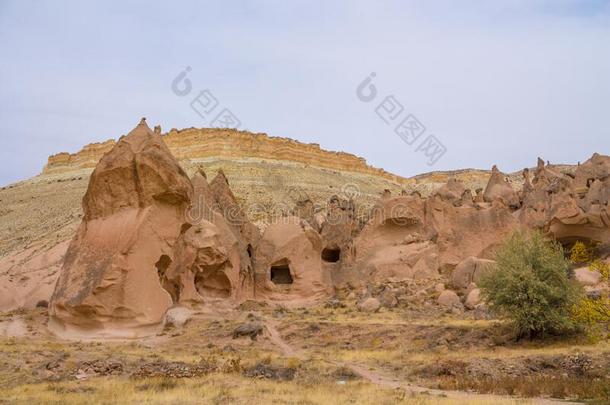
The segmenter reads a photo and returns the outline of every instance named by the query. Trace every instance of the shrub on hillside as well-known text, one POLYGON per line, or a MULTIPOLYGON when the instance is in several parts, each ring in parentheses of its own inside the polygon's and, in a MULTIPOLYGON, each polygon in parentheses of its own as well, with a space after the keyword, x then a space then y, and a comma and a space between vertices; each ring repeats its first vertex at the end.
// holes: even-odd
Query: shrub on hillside
POLYGON ((602 259, 596 259, 592 261, 589 267, 591 271, 596 271, 600 273, 602 277, 602 280, 606 281, 610 281, 610 264, 601 260, 602 259))
POLYGON ((583 264, 591 262, 592 253, 590 248, 586 246, 583 242, 577 241, 570 250, 570 262, 573 264, 583 264))
POLYGON ((608 333, 610 326, 610 297, 604 296, 597 298, 592 298, 584 296, 573 308, 572 313, 572 318, 576 322, 583 326, 589 337, 594 340, 598 340, 602 338, 608 333))
POLYGON ((541 233, 535 232, 530 235, 518 232, 507 239, 496 253, 496 262, 480 283, 483 295, 491 310, 514 322, 519 338, 527 336, 531 339, 549 334, 564 333, 573 329, 575 325, 570 316, 574 304, 578 302, 580 295, 580 288, 568 279, 569 263, 564 257, 563 249, 558 243, 545 239, 541 233))

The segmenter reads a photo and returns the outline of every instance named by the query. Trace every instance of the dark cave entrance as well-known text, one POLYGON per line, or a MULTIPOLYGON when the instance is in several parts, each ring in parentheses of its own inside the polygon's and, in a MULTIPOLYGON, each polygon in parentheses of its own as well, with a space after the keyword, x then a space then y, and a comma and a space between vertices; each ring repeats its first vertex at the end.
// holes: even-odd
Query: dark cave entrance
POLYGON ((287 260, 285 259, 275 263, 271 265, 270 270, 270 277, 272 282, 277 285, 289 285, 293 283, 293 279, 291 274, 289 265, 287 260))
POLYGON ((162 287, 164 289, 169 293, 174 303, 178 302, 180 297, 180 290, 178 285, 174 282, 170 281, 167 277, 166 272, 172 262, 171 258, 167 255, 162 255, 159 259, 155 264, 159 280, 162 287))
POLYGON ((327 262, 334 263, 339 261, 341 256, 341 250, 337 248, 324 248, 321 253, 321 257, 324 262, 327 262))

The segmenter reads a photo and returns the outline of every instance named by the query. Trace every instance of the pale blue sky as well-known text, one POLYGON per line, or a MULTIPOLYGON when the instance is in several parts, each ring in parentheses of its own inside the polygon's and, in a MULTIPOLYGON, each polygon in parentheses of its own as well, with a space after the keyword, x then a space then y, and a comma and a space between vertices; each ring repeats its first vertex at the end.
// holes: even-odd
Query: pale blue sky
POLYGON ((249 130, 316 143, 329 150, 341 150, 363 156, 370 164, 407 177, 426 171, 497 165, 508 172, 533 164, 539 155, 553 162, 575 163, 586 159, 595 151, 610 154, 610 1, 565 0, 459 1, 216 1, 156 3, 148 1, 0 1, 0 186, 40 173, 48 155, 62 151, 74 152, 87 143, 115 138, 127 132, 145 115, 150 125, 160 124, 163 129, 210 125, 189 107, 189 102, 200 90, 209 89, 224 107, 229 107, 249 130), (414 114, 447 148, 446 154, 431 168, 424 155, 402 141, 374 112, 377 102, 390 93, 404 105, 405 113, 414 114), (373 71, 379 98, 367 105, 356 97, 356 86, 373 71), (171 92, 171 81, 188 65, 194 93, 180 98, 171 92))

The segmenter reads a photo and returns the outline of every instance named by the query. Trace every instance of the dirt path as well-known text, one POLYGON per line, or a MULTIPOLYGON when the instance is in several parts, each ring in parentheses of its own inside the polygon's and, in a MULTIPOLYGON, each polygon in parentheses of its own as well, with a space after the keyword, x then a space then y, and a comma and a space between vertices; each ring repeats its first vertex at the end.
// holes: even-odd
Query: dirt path
MULTIPOLYGON (((487 401, 491 404, 500 401, 522 400, 533 404, 544 405, 560 404, 561 405, 576 405, 582 403, 540 398, 518 398, 505 395, 483 394, 459 391, 432 389, 411 384, 398 379, 386 376, 369 367, 350 362, 329 360, 325 360, 339 367, 344 367, 349 369, 362 378, 369 381, 374 384, 393 389, 401 389, 410 394, 425 394, 445 397, 449 398, 458 399, 467 403, 477 401, 487 401)), ((265 319, 265 325, 271 341, 280 348, 284 356, 291 357, 297 357, 304 360, 308 358, 307 354, 299 350, 294 348, 284 341, 277 329, 278 321, 269 319, 265 319)))
POLYGON ((277 329, 277 325, 278 321, 267 319, 266 318, 265 323, 266 328, 269 333, 270 340, 280 348, 286 357, 296 357, 303 358, 305 357, 303 353, 297 351, 286 342, 282 338, 280 334, 277 329))

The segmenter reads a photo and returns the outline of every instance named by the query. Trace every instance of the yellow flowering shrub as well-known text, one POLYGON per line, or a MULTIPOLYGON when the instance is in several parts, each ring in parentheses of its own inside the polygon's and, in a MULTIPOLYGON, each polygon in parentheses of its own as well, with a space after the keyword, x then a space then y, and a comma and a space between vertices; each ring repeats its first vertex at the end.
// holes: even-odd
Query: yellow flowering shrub
POLYGON ((598 299, 594 299, 586 297, 579 301, 573 308, 571 317, 573 322, 582 326, 586 332, 591 342, 596 342, 603 339, 608 338, 610 330, 610 298, 606 297, 602 297, 598 299))
POLYGON ((610 281, 610 264, 599 259, 595 259, 589 266, 590 270, 599 272, 602 276, 602 279, 606 281, 610 281))
POLYGON ((589 263, 591 260, 591 252, 589 248, 581 241, 577 241, 572 247, 570 251, 570 260, 572 264, 589 263))
POLYGON ((599 323, 605 323, 610 322, 610 298, 606 297, 595 299, 584 297, 579 303, 574 306, 572 316, 575 321, 590 326, 599 323))

